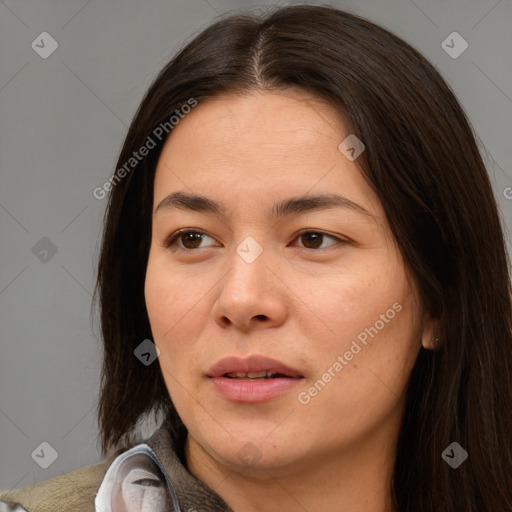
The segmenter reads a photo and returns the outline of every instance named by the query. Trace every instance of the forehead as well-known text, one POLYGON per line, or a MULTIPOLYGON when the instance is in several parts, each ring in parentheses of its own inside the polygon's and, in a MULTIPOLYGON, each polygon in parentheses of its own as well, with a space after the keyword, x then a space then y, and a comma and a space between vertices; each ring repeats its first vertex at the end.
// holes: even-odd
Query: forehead
POLYGON ((167 194, 180 190, 211 197, 239 194, 249 202, 263 206, 262 200, 288 196, 302 196, 310 191, 316 193, 338 192, 358 202, 375 214, 379 214, 379 201, 363 177, 357 165, 343 156, 337 147, 348 134, 340 115, 334 107, 304 91, 293 89, 282 91, 255 92, 248 94, 229 94, 203 100, 173 128, 164 146, 157 167, 155 179, 155 208, 167 194))
POLYGON ((229 153, 231 157, 235 156, 242 161, 257 155, 257 161, 264 164, 272 162, 271 158, 284 157, 291 162, 300 160, 302 155, 325 151, 325 146, 331 146, 335 151, 345 130, 339 115, 335 109, 320 99, 298 89, 281 91, 260 91, 243 94, 228 94, 199 101, 197 106, 174 127, 166 143, 166 149, 175 153, 190 153, 186 156, 200 159, 203 155, 209 159, 222 160, 222 155, 229 153), (201 149, 194 153, 192 149, 201 149))

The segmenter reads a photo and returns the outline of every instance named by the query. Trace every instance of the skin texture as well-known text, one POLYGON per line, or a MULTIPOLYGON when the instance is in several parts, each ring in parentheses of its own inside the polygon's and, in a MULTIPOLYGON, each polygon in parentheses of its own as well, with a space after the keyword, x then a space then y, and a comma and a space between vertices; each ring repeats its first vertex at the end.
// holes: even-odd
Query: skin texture
POLYGON ((155 343, 160 350, 159 362, 169 393, 189 433, 185 448, 188 469, 217 492, 236 512, 339 511, 342 503, 344 512, 392 511, 390 486, 399 428, 402 420, 407 380, 422 344, 429 349, 432 341, 432 326, 391 234, 380 202, 355 164, 340 152, 338 145, 349 135, 334 108, 299 89, 231 95, 201 101, 173 130, 159 159, 154 184, 154 212, 161 199, 176 191, 200 194, 226 204, 226 217, 177 209, 161 210, 153 215, 152 239, 145 284, 145 298, 155 343), (206 374, 213 364, 228 355, 246 356, 254 354, 266 355, 300 370, 305 378, 291 390, 262 404, 233 403, 217 393, 206 374), (347 208, 313 211, 281 218, 268 218, 263 214, 277 201, 291 197, 336 192, 364 207, 372 216, 347 208), (331 380, 306 404, 298 401, 351 346, 354 340, 397 303, 402 309, 379 330, 340 371, 331 371, 331 380), (254 262, 248 264, 235 250, 250 235, 264 250, 254 262), (177 230, 190 227, 205 234, 201 242, 183 235, 168 249, 164 241, 177 230), (298 233, 305 229, 328 234, 315 239, 298 233), (238 455, 250 451, 252 461, 238 455))

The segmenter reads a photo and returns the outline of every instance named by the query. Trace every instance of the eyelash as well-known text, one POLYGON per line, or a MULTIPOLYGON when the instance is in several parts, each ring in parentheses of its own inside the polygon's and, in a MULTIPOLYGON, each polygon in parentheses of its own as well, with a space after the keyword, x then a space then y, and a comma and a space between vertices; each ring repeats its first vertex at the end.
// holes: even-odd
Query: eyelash
MULTIPOLYGON (((186 251, 194 251, 202 248, 200 247, 193 249, 184 247, 180 247, 177 243, 180 239, 181 236, 188 234, 197 234, 209 236, 207 233, 201 231, 188 229, 183 229, 172 234, 164 243, 164 247, 170 249, 175 248, 186 251)), ((350 241, 343 239, 322 231, 316 230, 306 230, 301 231, 295 236, 294 240, 305 234, 319 234, 334 239, 338 243, 322 249, 327 249, 336 245, 343 244, 350 244, 350 241)), ((317 252, 321 250, 321 248, 314 249, 305 247, 300 248, 317 252)))

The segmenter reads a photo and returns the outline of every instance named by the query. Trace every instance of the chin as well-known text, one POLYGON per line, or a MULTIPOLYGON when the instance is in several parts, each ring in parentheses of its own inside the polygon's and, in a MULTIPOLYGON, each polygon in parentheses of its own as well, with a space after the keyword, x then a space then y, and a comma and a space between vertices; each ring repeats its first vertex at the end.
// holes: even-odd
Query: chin
POLYGON ((262 429, 255 424, 253 428, 241 428, 238 433, 231 436, 222 430, 221 438, 206 438, 204 447, 208 446, 208 450, 213 457, 230 469, 238 472, 242 471, 255 475, 259 473, 286 467, 297 463, 303 455, 306 447, 301 441, 300 445, 301 451, 298 451, 298 443, 284 431, 281 437, 267 435, 272 429, 264 429, 265 434, 262 435, 262 429))

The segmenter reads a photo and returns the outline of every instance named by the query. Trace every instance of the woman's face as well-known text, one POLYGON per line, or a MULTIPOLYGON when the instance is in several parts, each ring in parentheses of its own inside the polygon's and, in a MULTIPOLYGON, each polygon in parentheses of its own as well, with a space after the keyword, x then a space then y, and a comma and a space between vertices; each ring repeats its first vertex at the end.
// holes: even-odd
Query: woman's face
POLYGON ((189 432, 189 441, 213 461, 240 472, 261 469, 287 472, 287 467, 308 467, 312 462, 360 453, 393 448, 402 418, 405 388, 423 339, 428 341, 429 327, 420 308, 418 297, 390 232, 382 206, 356 165, 338 147, 349 134, 332 108, 300 90, 222 96, 201 102, 175 126, 163 149, 155 175, 152 238, 145 284, 145 297, 154 340, 160 350, 159 363, 170 395, 189 432), (196 233, 179 235, 168 248, 164 243, 175 233, 186 228, 196 233), (179 192, 182 198, 164 200, 179 192))

